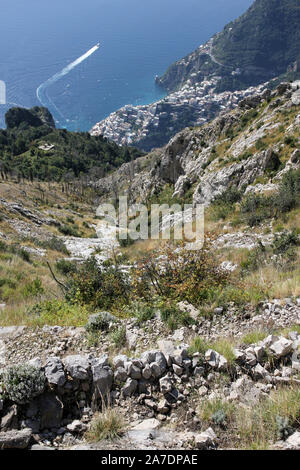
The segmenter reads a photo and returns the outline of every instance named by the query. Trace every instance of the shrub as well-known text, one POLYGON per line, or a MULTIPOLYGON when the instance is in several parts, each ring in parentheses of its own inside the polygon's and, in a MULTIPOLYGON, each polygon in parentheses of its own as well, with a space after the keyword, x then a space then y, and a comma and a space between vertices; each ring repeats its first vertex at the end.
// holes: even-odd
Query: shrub
POLYGON ((300 202, 300 169, 296 170, 291 170, 283 176, 277 192, 271 195, 251 194, 247 194, 243 199, 241 203, 240 210, 244 220, 249 226, 256 226, 268 219, 272 218, 276 218, 286 213, 299 206, 300 202))
POLYGON ((235 405, 229 402, 223 401, 219 398, 216 398, 212 400, 207 400, 201 404, 198 410, 198 414, 201 419, 208 424, 211 423, 225 425, 225 422, 229 422, 233 417, 235 410, 235 405))
POLYGON ((39 369, 30 365, 16 365, 8 368, 3 375, 3 381, 4 389, 10 400, 19 404, 29 403, 34 398, 41 394, 44 390, 45 384, 45 374, 39 369))
POLYGON ((286 136, 284 140, 284 143, 287 145, 291 146, 293 148, 295 147, 297 142, 295 137, 293 136, 286 136))
POLYGON ((171 244, 163 251, 159 251, 154 252, 147 258, 138 263, 137 267, 133 273, 133 292, 136 297, 143 298, 147 301, 152 301, 155 295, 163 299, 176 300, 185 300, 195 305, 200 305, 203 301, 207 299, 211 290, 221 286, 225 286, 228 279, 228 274, 218 266, 218 264, 212 253, 209 252, 207 243, 201 250, 194 251, 192 250, 186 250, 180 246, 176 250, 171 244), (163 260, 158 263, 156 258, 163 254, 163 260))
POLYGON ((165 304, 160 307, 160 312, 161 320, 166 323, 166 324, 171 331, 175 330, 181 326, 188 326, 194 323, 194 321, 187 312, 181 310, 175 305, 170 304, 165 304))
POLYGON ((136 241, 132 239, 128 233, 128 235, 126 239, 124 239, 117 237, 119 243, 122 248, 125 248, 130 246, 134 244, 135 242, 136 241))
POLYGON ((110 333, 110 337, 115 346, 119 348, 123 347, 126 343, 126 330, 125 326, 120 327, 122 328, 116 328, 110 333))
POLYGON ((246 195, 241 204, 241 213, 243 214, 245 222, 250 226, 254 226, 258 225, 265 220, 272 216, 272 198, 257 194, 250 194, 246 195))
POLYGON ((64 275, 68 275, 68 274, 76 272, 76 264, 68 260, 62 259, 60 260, 59 260, 55 263, 55 267, 57 271, 64 275))
POLYGON ((223 220, 227 218, 234 210, 234 204, 241 200, 242 193, 236 187, 232 186, 220 195, 215 198, 212 207, 213 212, 213 216, 215 220, 223 219, 223 220))
POLYGON ((130 288, 128 277, 116 266, 107 266, 100 268, 95 257, 91 257, 80 265, 77 269, 75 273, 71 274, 66 295, 67 300, 78 302, 82 304, 89 304, 94 308, 99 308, 110 309, 116 302, 121 303, 128 302, 128 296, 130 288))
POLYGON ((223 220, 227 219, 228 216, 233 213, 233 208, 229 204, 223 203, 214 203, 212 207, 212 217, 214 221, 223 220))
POLYGON ((258 150, 258 151, 267 149, 268 145, 262 138, 261 138, 257 140, 255 144, 256 150, 258 150))
POLYGON ((33 280, 33 281, 26 284, 23 290, 23 294, 25 298, 31 297, 35 297, 44 293, 44 288, 43 288, 41 280, 38 278, 37 278, 33 280))
POLYGON ((276 210, 276 214, 274 215, 279 215, 283 212, 288 212, 296 207, 300 205, 300 169, 292 172, 292 170, 285 174, 280 185, 279 190, 275 197, 274 203, 276 210))
POLYGON ((299 235, 295 232, 297 231, 286 231, 286 229, 283 233, 279 234, 276 233, 273 242, 272 247, 275 255, 276 254, 283 254, 285 253, 293 247, 294 247, 300 244, 299 235))
POLYGON ((0 251, 4 252, 8 251, 8 245, 4 242, 1 240, 0 241, 0 251))
POLYGON ((15 244, 9 245, 2 241, 0 241, 0 251, 5 253, 11 253, 16 255, 20 257, 25 261, 29 263, 31 260, 29 252, 22 248, 20 248, 16 245, 15 244))
POLYGON ((286 435, 285 429, 290 426, 296 429, 300 424, 300 390, 296 387, 291 388, 282 388, 276 391, 272 391, 269 397, 263 400, 254 407, 244 408, 239 408, 236 421, 237 425, 237 431, 240 437, 243 447, 248 448, 252 448, 267 444, 278 439, 280 433, 286 435))
POLYGON ((16 250, 16 254, 20 257, 25 261, 29 263, 31 262, 31 260, 29 252, 24 249, 21 248, 21 249, 16 250))
POLYGON ((211 418, 212 421, 215 425, 224 427, 226 424, 226 415, 225 411, 221 408, 214 413, 213 414, 211 418))
POLYGON ((156 309, 153 305, 147 303, 136 301, 135 301, 129 306, 128 310, 132 316, 136 318, 137 324, 141 324, 145 322, 154 318, 157 311, 157 307, 156 309))
POLYGON ((55 251, 56 251, 69 255, 69 252, 66 247, 63 241, 63 240, 60 239, 54 236, 48 240, 42 241, 38 241, 35 243, 43 248, 48 249, 55 251))
POLYGON ((252 250, 248 251, 247 255, 246 260, 245 260, 241 262, 241 269, 247 272, 251 272, 256 270, 262 265, 264 260, 265 260, 266 254, 266 250, 263 244, 259 241, 259 243, 257 247, 252 250))
POLYGON ((69 225, 67 225, 66 224, 58 227, 58 229, 63 235, 68 236, 77 237, 81 237, 81 235, 78 230, 74 225, 74 227, 69 225))
POLYGON ((109 326, 111 319, 109 314, 105 312, 102 312, 91 315, 90 316, 87 323, 85 327, 88 332, 107 331, 109 328, 109 326))
POLYGON ((8 278, 0 278, 0 288, 4 286, 5 285, 7 285, 9 288, 14 289, 15 289, 17 285, 16 282, 15 282, 8 278))
POLYGON ((92 332, 88 332, 86 336, 87 342, 88 347, 97 347, 99 344, 101 337, 99 333, 100 332, 94 331, 92 332))
POLYGON ((276 422, 278 430, 278 438, 281 440, 286 440, 292 433, 293 435, 294 429, 290 425, 288 417, 277 416, 276 418, 276 422))

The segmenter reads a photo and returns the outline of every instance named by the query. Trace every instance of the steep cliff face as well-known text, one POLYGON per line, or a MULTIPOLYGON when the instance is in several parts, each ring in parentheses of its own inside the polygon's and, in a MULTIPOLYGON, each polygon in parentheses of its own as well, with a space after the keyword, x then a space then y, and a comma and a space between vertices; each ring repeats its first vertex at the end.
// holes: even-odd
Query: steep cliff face
POLYGON ((129 192, 132 201, 145 201, 155 194, 159 195, 167 185, 172 188, 174 198, 186 200, 188 193, 190 202, 209 204, 232 185, 241 191, 265 191, 290 168, 296 168, 300 160, 299 155, 300 93, 299 89, 300 81, 292 84, 282 84, 272 93, 268 91, 254 97, 250 97, 241 102, 238 109, 223 115, 206 125, 193 129, 187 128, 175 136, 166 147, 136 161, 122 166, 117 172, 97 182, 97 186, 102 192, 104 199, 112 195, 111 187, 115 186, 115 193, 129 192), (264 185, 259 181, 264 179, 264 185))
POLYGON ((189 79, 200 81, 205 76, 214 73, 223 76, 218 85, 219 91, 240 89, 263 82, 289 71, 299 72, 300 48, 300 38, 299 27, 300 17, 299 2, 295 0, 256 0, 250 8, 242 16, 225 26, 222 32, 215 35, 212 39, 185 58, 172 65, 158 81, 164 88, 171 92, 179 88, 189 79))

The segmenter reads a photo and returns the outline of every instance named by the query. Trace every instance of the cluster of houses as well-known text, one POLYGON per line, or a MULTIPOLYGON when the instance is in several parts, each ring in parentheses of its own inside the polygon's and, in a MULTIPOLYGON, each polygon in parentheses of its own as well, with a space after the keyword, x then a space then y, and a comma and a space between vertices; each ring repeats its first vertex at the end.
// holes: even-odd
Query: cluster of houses
POLYGON ((217 111, 228 110, 237 106, 239 101, 252 94, 257 93, 263 90, 264 85, 233 92, 227 91, 220 93, 215 93, 215 88, 221 77, 215 76, 206 79, 201 82, 193 84, 193 78, 192 76, 179 91, 170 94, 158 102, 148 105, 142 105, 138 106, 128 105, 111 114, 105 119, 97 123, 90 131, 91 135, 102 135, 120 145, 135 145, 146 138, 156 134, 161 129, 163 133, 166 129, 170 134, 174 129, 174 134, 179 131, 180 123, 183 113, 187 114, 187 109, 190 108, 190 122, 187 123, 185 118, 183 127, 200 125, 206 122, 211 117, 207 111, 213 107, 217 111))

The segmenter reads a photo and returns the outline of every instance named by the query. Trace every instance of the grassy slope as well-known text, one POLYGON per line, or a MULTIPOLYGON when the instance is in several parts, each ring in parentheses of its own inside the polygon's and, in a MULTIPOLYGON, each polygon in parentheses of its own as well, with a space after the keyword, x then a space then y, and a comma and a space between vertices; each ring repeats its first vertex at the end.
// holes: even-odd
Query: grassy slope
MULTIPOLYGON (((49 299, 61 298, 62 294, 57 284, 53 279, 47 265, 48 260, 52 268, 57 260, 67 257, 68 253, 56 249, 47 243, 41 245, 39 241, 45 238, 42 233, 48 238, 54 237, 59 238, 62 234, 58 228, 54 226, 42 225, 39 237, 27 237, 15 230, 11 223, 12 219, 29 225, 33 231, 37 229, 36 225, 20 215, 12 214, 0 205, 0 231, 6 238, 0 237, 7 247, 0 249, 0 302, 7 304, 6 308, 0 311, 0 324, 4 325, 11 324, 35 324, 35 320, 26 313, 32 306, 38 302, 49 299), (25 247, 37 249, 46 249, 45 257, 30 255, 24 259, 21 253, 11 253, 11 247, 25 247), (37 279, 41 282, 40 287, 34 287, 37 279)), ((83 237, 95 237, 95 232, 91 225, 97 223, 91 200, 88 195, 81 197, 74 195, 68 195, 62 192, 60 185, 53 183, 31 183, 27 182, 17 183, 10 181, 8 182, 0 182, 0 197, 9 202, 20 203, 31 210, 39 212, 46 217, 52 216, 63 225, 73 228, 83 237)), ((76 318, 80 313, 76 307, 74 313, 68 311, 69 319, 61 318, 61 321, 73 324, 82 324, 86 321, 87 313, 80 318, 76 318)))

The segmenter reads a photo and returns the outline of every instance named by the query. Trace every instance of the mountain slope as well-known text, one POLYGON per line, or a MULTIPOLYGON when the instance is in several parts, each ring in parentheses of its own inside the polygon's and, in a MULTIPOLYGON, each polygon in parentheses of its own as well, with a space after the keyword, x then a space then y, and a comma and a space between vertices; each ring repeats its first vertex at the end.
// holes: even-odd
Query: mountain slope
MULTIPOLYGON (((261 94, 243 99, 234 111, 224 114, 213 121, 200 127, 186 129, 175 135, 166 147, 122 167, 105 178, 99 180, 95 185, 105 198, 112 194, 113 180, 118 181, 119 191, 130 191, 136 201, 145 201, 156 195, 164 194, 168 186, 169 202, 177 200, 192 202, 199 202, 208 205, 217 197, 233 185, 244 191, 258 180, 263 179, 268 186, 280 171, 290 167, 292 154, 299 146, 299 129, 300 81, 293 84, 282 84, 271 93, 267 90, 261 94), (133 167, 129 172, 129 166, 133 167), (136 176, 130 178, 130 174, 136 176)), ((295 163, 298 159, 294 155, 295 163)))
POLYGON ((64 129, 56 129, 52 115, 46 108, 35 107, 29 110, 21 108, 11 108, 6 114, 7 130, 0 129, 0 170, 5 174, 13 174, 18 178, 37 179, 45 181, 54 180, 58 181, 64 178, 73 179, 87 174, 91 177, 95 174, 98 178, 106 172, 116 168, 123 163, 140 156, 141 152, 136 149, 128 147, 121 148, 113 142, 109 142, 101 136, 93 137, 88 133, 83 133, 70 132, 64 129))
POLYGON ((214 41, 213 48, 213 54, 220 62, 233 67, 239 67, 245 70, 254 68, 261 71, 262 74, 271 72, 277 75, 286 70, 294 61, 299 60, 300 33, 299 29, 300 17, 300 6, 298 0, 256 0, 246 13, 236 20, 226 26, 221 34, 217 35, 214 41))
POLYGON ((218 91, 239 89, 266 81, 288 71, 299 72, 300 48, 300 34, 299 30, 300 18, 300 8, 298 0, 256 0, 250 8, 242 16, 225 26, 222 32, 217 34, 206 44, 184 59, 173 64, 158 82, 169 91, 174 91, 194 75, 193 81, 212 73, 221 74, 222 78, 218 85, 218 91))

